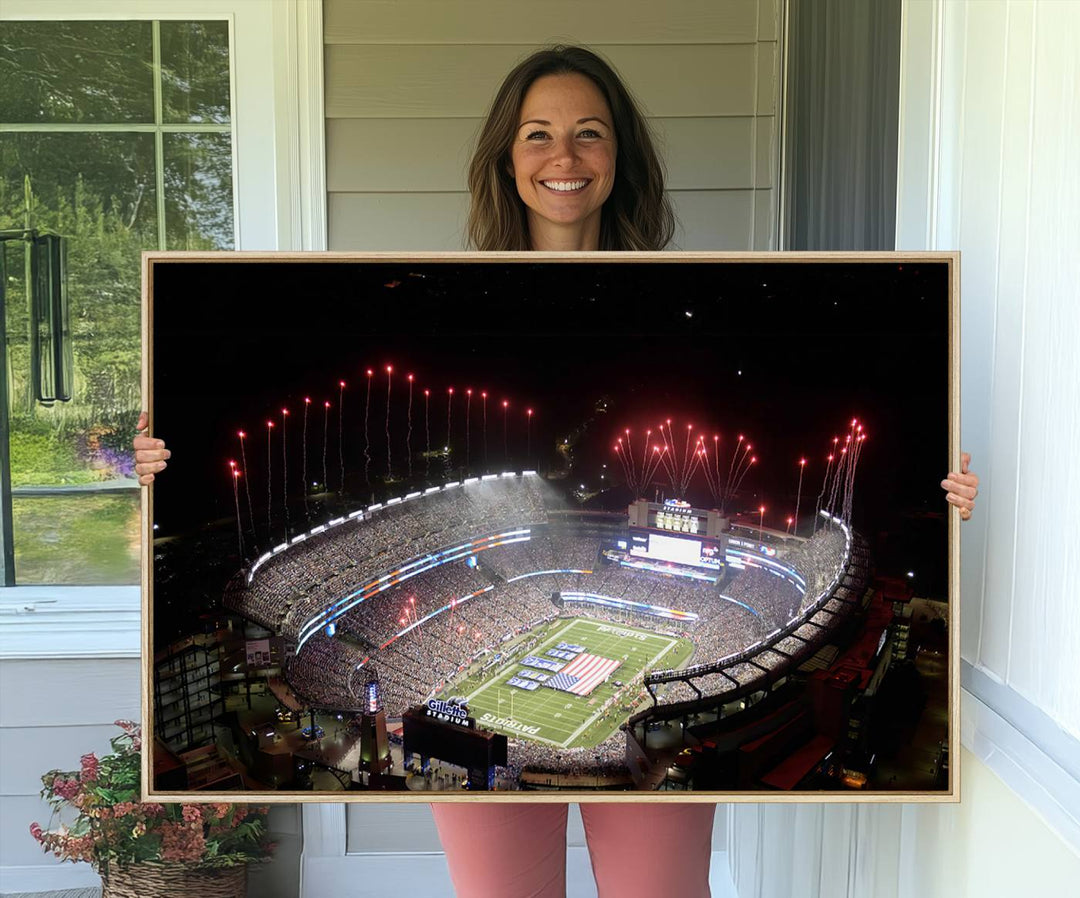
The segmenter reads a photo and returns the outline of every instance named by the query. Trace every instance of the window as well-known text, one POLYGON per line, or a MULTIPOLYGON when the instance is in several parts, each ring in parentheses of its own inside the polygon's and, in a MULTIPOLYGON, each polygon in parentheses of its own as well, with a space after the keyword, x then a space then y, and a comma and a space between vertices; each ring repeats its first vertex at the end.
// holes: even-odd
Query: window
POLYGON ((12 529, 16 583, 119 584, 139 582, 139 493, 130 448, 140 404, 140 251, 148 249, 232 249, 235 243, 230 23, 225 20, 193 21, 6 21, 0 41, 0 229, 4 266, 3 314, 7 351, 12 529), (73 388, 69 402, 41 403, 36 397, 30 374, 32 320, 27 293, 29 232, 64 236, 73 388))
MULTIPOLYGON (((0 45, 13 23, 79 21, 197 21, 211 19, 228 23, 231 77, 232 140, 235 248, 243 250, 320 250, 326 247, 326 216, 321 3, 286 3, 275 0, 139 0, 138 4, 118 4, 113 0, 0 0, 0 45)), ((0 591, 0 658, 138 657, 140 641, 140 590, 114 583, 104 586, 24 585, 0 591)), ((124 530, 126 558, 134 558, 139 532, 124 530)), ((0 140, 18 130, 0 115, 0 140)), ((138 491, 129 485, 128 501, 134 505, 138 491)), ((0 482, 7 469, 0 452, 0 482)), ((194 127, 172 133, 196 133, 201 129, 194 127)))

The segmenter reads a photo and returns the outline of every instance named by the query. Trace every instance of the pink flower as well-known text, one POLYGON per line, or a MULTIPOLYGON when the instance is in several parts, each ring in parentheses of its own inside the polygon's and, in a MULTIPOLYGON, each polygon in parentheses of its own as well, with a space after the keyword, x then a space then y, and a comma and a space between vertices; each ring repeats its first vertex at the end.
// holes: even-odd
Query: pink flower
POLYGON ((90 782, 94 781, 98 778, 99 766, 99 762, 96 756, 92 752, 81 756, 81 780, 85 782, 90 782))
POLYGON ((161 816, 165 813, 165 809, 163 805, 159 803, 147 803, 141 805, 143 813, 148 817, 157 817, 161 816))
POLYGON ((70 801, 79 791, 79 782, 73 779, 68 779, 58 776, 54 781, 52 787, 54 792, 62 798, 70 801))
POLYGON ((68 858, 74 861, 91 861, 93 858, 93 840, 90 835, 75 837, 68 837, 65 842, 64 849, 68 858))
POLYGON ((160 829, 162 838, 161 847, 161 857, 163 861, 173 861, 190 862, 200 860, 205 847, 205 839, 201 828, 184 823, 170 822, 164 822, 160 829))
POLYGON ((182 811, 182 816, 184 821, 191 823, 199 823, 202 819, 202 813, 199 807, 192 805, 184 805, 182 811))
POLYGON ((43 831, 41 826, 36 821, 30 824, 30 832, 33 838, 40 843, 43 841, 43 831))

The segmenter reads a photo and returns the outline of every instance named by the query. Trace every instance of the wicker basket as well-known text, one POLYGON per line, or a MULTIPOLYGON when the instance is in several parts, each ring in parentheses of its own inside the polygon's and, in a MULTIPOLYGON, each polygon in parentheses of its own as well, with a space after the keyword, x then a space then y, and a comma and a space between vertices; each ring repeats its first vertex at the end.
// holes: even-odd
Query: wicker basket
POLYGON ((114 867, 102 876, 102 898, 245 898, 247 879, 247 865, 208 870, 195 869, 183 864, 173 863, 138 863, 123 869, 114 867))

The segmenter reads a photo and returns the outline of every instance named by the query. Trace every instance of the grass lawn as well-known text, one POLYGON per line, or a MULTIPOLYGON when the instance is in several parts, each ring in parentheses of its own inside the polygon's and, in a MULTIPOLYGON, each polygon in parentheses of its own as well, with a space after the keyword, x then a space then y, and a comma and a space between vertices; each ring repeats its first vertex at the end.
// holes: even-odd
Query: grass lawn
MULTIPOLYGON (((467 697, 471 715, 485 728, 563 748, 589 747, 606 740, 631 713, 623 709, 636 699, 641 687, 628 685, 646 669, 678 667, 688 660, 694 648, 689 640, 660 634, 636 627, 576 617, 556 620, 543 631, 539 643, 530 650, 480 676, 469 677, 446 688, 444 694, 467 697), (583 646, 589 654, 620 661, 620 666, 587 696, 580 696, 541 685, 535 692, 509 686, 506 682, 524 668, 521 659, 530 654, 541 657, 560 641, 583 646), (604 705, 614 697, 611 707, 604 713, 604 705)), ((537 635, 531 632, 503 649, 512 652, 513 646, 537 635)))
POLYGON ((13 498, 13 528, 17 582, 21 584, 43 583, 77 585, 116 584, 137 584, 140 579, 139 490, 134 489, 127 493, 65 495, 13 498))

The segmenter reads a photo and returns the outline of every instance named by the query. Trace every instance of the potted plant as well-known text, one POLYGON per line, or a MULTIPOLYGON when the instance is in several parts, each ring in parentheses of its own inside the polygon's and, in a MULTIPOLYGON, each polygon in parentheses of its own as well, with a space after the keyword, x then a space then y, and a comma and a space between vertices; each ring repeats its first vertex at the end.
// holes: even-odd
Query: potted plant
POLYGON ((31 835, 48 851, 62 860, 90 862, 102 877, 103 898, 189 898, 244 898, 248 864, 269 860, 273 847, 268 837, 267 809, 229 803, 171 804, 140 802, 140 769, 141 729, 135 722, 117 720, 122 733, 110 741, 114 752, 100 758, 91 753, 82 756, 79 772, 50 771, 42 776, 42 797, 54 808, 50 828, 59 820, 58 828, 45 830, 36 822, 30 825, 31 835))

